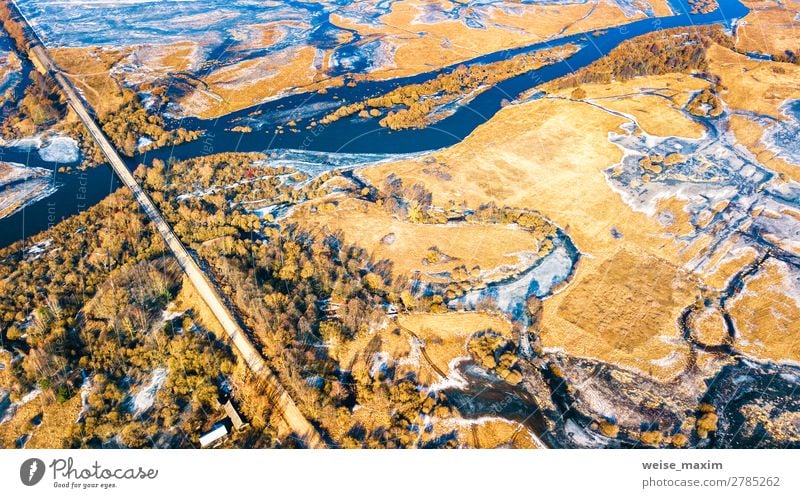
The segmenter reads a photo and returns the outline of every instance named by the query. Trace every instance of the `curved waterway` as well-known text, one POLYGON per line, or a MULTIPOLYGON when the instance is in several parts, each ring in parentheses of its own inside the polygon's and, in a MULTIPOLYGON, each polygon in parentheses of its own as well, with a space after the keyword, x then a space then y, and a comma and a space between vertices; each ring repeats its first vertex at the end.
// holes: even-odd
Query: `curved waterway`
POLYGON ((703 401, 721 407, 718 411, 719 420, 718 429, 711 439, 710 446, 718 448, 800 448, 800 443, 796 438, 797 428, 790 424, 781 424, 781 414, 796 413, 800 408, 800 399, 797 395, 800 384, 800 369, 796 365, 778 364, 754 361, 738 357, 734 363, 724 367, 719 374, 712 379, 703 401))
MULTIPOLYGON (((501 109, 505 101, 515 99, 520 93, 586 66, 604 56, 625 40, 662 29, 698 25, 721 24, 729 28, 749 11, 740 1, 722 2, 717 10, 708 14, 690 15, 688 0, 670 0, 676 15, 638 20, 615 28, 561 37, 524 47, 494 53, 471 60, 465 64, 487 63, 542 49, 573 43, 581 47, 574 55, 565 60, 504 81, 478 95, 469 103, 435 125, 422 129, 395 131, 380 127, 376 119, 349 118, 307 129, 300 125, 296 131, 276 132, 276 126, 302 117, 304 123, 319 119, 343 103, 354 102, 385 93, 400 86, 427 81, 439 75, 438 71, 393 80, 364 82, 356 86, 332 89, 326 94, 310 93, 287 96, 212 120, 190 118, 178 120, 174 124, 204 131, 204 136, 193 142, 148 152, 127 161, 132 168, 141 163, 150 163, 154 158, 179 160, 226 151, 257 151, 290 150, 342 153, 400 154, 440 149, 459 142, 501 109), (235 125, 250 125, 255 131, 245 134, 228 131, 235 125)), ((0 246, 5 246, 21 238, 33 236, 63 219, 96 204, 116 188, 108 168, 102 167, 79 174, 54 174, 54 181, 61 186, 56 193, 7 218, 0 220, 0 246)), ((33 166, 42 166, 34 161, 14 160, 15 151, 3 148, 3 159, 33 166)))
POLYGON ((119 187, 119 183, 111 169, 105 166, 88 169, 84 171, 74 170, 67 173, 57 171, 63 166, 78 166, 80 159, 70 163, 49 162, 42 159, 35 149, 29 150, 19 147, 1 147, 0 152, 0 160, 49 170, 51 174, 49 181, 55 192, 34 202, 29 203, 11 215, 0 220, 0 247, 5 247, 17 241, 26 239, 57 224, 61 221, 98 203, 119 187))
POLYGON ((497 308, 525 326, 529 325, 530 320, 526 308, 526 303, 529 296, 535 296, 541 299, 548 297, 573 275, 580 253, 566 234, 559 231, 558 236, 553 239, 554 249, 530 267, 514 277, 490 284, 484 288, 471 291, 459 298, 452 300, 449 304, 455 307, 462 306, 468 309, 476 309, 480 302, 490 299, 496 303, 497 308))
MULTIPOLYGON (((300 149, 333 152, 364 153, 405 153, 439 149, 459 142, 500 110, 505 101, 514 100, 524 91, 566 75, 588 65, 606 55, 624 41, 634 37, 669 28, 716 24, 731 28, 736 21, 747 14, 748 10, 740 1, 722 2, 717 10, 708 14, 691 15, 687 0, 672 0, 673 10, 681 13, 670 17, 647 18, 616 27, 589 33, 580 33, 475 58, 463 64, 469 65, 499 61, 524 53, 571 44, 579 45, 580 50, 567 59, 504 81, 481 93, 445 119, 423 129, 392 130, 379 126, 378 120, 353 117, 305 130, 304 124, 314 119, 318 120, 342 104, 355 102, 381 95, 398 87, 430 80, 454 69, 458 65, 414 76, 383 81, 361 82, 357 86, 331 89, 327 94, 308 93, 289 96, 268 102, 212 120, 181 119, 182 126, 207 131, 209 140, 202 140, 177 146, 169 152, 180 159, 199 155, 210 148, 217 152, 234 150, 243 151, 258 151, 276 149, 300 149), (299 118, 303 120, 303 126, 298 126, 297 132, 276 133, 275 127, 299 118), (234 126, 243 124, 253 127, 254 132, 244 134, 226 131, 234 126)), ((162 156, 163 151, 157 151, 155 155, 162 156)))
MULTIPOLYGON (((352 154, 403 154, 443 148, 457 143, 501 109, 503 101, 594 62, 625 40, 654 31, 675 27, 720 23, 729 28, 748 11, 739 1, 723 2, 717 12, 690 16, 686 0, 672 0, 673 9, 683 13, 666 18, 646 19, 603 31, 599 35, 579 34, 478 58, 469 63, 486 63, 508 58, 518 54, 573 43, 582 48, 569 59, 502 82, 481 94, 447 118, 426 129, 393 131, 380 127, 375 119, 346 118, 330 125, 277 134, 274 127, 301 117, 305 123, 323 116, 342 103, 359 101, 407 84, 422 82, 437 76, 437 72, 382 82, 365 82, 353 88, 338 88, 323 96, 315 93, 289 96, 213 120, 182 119, 180 125, 205 131, 205 136, 195 142, 154 151, 129 160, 130 167, 156 159, 182 159, 224 151, 282 151, 282 157, 306 164, 311 159, 312 174, 349 165, 341 162, 352 154), (248 135, 225 131, 238 124, 246 124, 256 130, 248 135)), ((748 447, 777 444, 761 425, 749 425, 741 410, 756 403, 770 410, 779 405, 795 411, 798 407, 793 395, 800 384, 800 370, 796 366, 761 363, 738 358, 710 382, 704 400, 725 408, 720 413, 720 436, 713 436, 712 447, 748 447)), ((0 221, 0 247, 31 236, 101 201, 119 185, 108 167, 99 167, 82 172, 58 173, 59 163, 44 162, 35 151, 6 147, 0 149, 0 160, 50 169, 56 192, 0 221)), ((498 416, 519 422, 543 438, 548 447, 565 444, 558 431, 569 429, 572 419, 567 408, 559 405, 556 413, 544 413, 537 405, 535 397, 523 387, 509 385, 485 373, 481 368, 468 361, 457 368, 467 385, 444 390, 467 418, 498 416), (558 419, 558 430, 551 433, 548 422, 558 419)), ((555 250, 519 275, 464 295, 459 302, 469 308, 486 299, 494 300, 501 310, 526 325, 525 301, 530 294, 546 299, 561 283, 568 281, 580 256, 568 237, 559 234, 555 250)), ((776 126, 771 136, 775 142, 785 141, 785 127, 776 126)), ((797 102, 786 110, 797 117, 797 102)), ((553 399, 558 401, 558 388, 553 389, 553 399)))

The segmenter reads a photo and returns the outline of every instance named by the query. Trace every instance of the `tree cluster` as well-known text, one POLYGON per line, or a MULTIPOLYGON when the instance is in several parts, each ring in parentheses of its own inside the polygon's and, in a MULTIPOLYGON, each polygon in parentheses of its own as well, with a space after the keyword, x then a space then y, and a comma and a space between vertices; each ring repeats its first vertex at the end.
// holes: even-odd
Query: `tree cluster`
POLYGON ((643 35, 623 42, 606 56, 579 70, 570 75, 548 84, 544 88, 563 89, 594 83, 608 83, 614 81, 624 81, 640 76, 664 74, 674 72, 704 72, 708 70, 707 49, 714 43, 733 49, 733 40, 718 26, 697 26, 690 28, 674 28, 643 35))
POLYGON ((435 78, 425 82, 403 86, 378 97, 374 97, 360 102, 344 105, 320 120, 320 124, 327 124, 357 114, 363 118, 383 116, 383 110, 388 110, 388 114, 380 120, 380 125, 393 129, 422 128, 436 121, 435 111, 484 87, 490 87, 498 83, 567 58, 578 49, 572 45, 542 50, 529 54, 522 54, 500 61, 469 66, 460 65, 450 72, 440 74, 435 78))
POLYGON ((125 87, 122 91, 123 97, 123 104, 116 110, 99 117, 103 131, 120 151, 129 157, 140 151, 144 151, 171 145, 176 145, 197 139, 202 132, 180 128, 168 130, 165 122, 160 116, 150 113, 143 107, 137 93, 125 87), (153 142, 140 149, 136 148, 141 137, 149 137, 153 142))

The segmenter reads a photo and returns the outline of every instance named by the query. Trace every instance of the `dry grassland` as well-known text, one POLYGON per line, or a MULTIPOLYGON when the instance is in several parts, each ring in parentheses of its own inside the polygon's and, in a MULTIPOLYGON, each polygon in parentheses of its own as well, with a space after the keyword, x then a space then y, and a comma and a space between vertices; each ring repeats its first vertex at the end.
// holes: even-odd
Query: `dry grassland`
POLYGON ((696 296, 697 283, 682 271, 663 260, 624 249, 606 261, 592 274, 586 274, 565 292, 564 296, 557 296, 558 306, 545 312, 545 327, 542 332, 542 345, 546 348, 563 348, 580 356, 596 358, 615 365, 627 365, 660 380, 669 380, 685 370, 688 365, 689 348, 682 340, 675 318, 696 296))
POLYGON ((81 407, 81 396, 77 394, 62 404, 52 401, 47 403, 43 400, 46 394, 42 393, 35 399, 18 408, 12 419, 0 426, 0 448, 15 448, 16 441, 21 435, 30 434, 30 439, 25 443, 25 448, 61 448, 65 445, 73 426, 73 422, 77 420, 81 407), (38 426, 34 424, 33 419, 41 414, 41 420, 38 426))
POLYGON ((398 317, 396 322, 390 320, 384 327, 367 334, 361 335, 346 343, 334 345, 330 348, 331 357, 338 361, 343 370, 352 372, 355 376, 367 374, 378 353, 386 354, 396 369, 395 378, 399 378, 407 374, 412 374, 423 384, 431 384, 443 379, 439 373, 450 374, 449 364, 456 358, 468 356, 467 343, 471 335, 484 330, 491 329, 507 337, 511 337, 511 324, 502 316, 480 312, 461 312, 441 314, 421 313, 403 314, 398 317), (424 356, 420 347, 424 347, 424 356))
POLYGON ((780 108, 788 98, 800 98, 800 65, 762 61, 751 59, 714 44, 708 51, 710 72, 721 77, 721 82, 728 90, 721 95, 724 100, 733 109, 745 110, 768 115, 778 119, 782 118, 780 108))
MULTIPOLYGON (((544 347, 559 348, 573 355, 598 358, 664 380, 674 377, 686 367, 688 347, 680 338, 677 319, 682 309, 694 302, 701 283, 681 275, 680 268, 712 242, 701 237, 690 247, 674 237, 686 230, 684 217, 678 216, 675 225, 664 225, 642 212, 633 211, 608 185, 604 171, 622 158, 622 151, 608 141, 608 131, 618 131, 624 120, 589 104, 564 100, 543 99, 504 109, 460 144, 432 156, 451 179, 429 174, 423 159, 373 167, 362 174, 377 185, 392 171, 409 184, 420 182, 433 192, 434 203, 441 204, 451 200, 474 207, 491 200, 503 205, 536 209, 565 229, 584 255, 574 281, 561 293, 545 300, 541 339, 544 347), (624 235, 621 240, 613 237, 612 227, 624 235), (613 323, 604 322, 618 316, 626 317, 613 323), (562 301, 574 293, 561 312, 562 301), (670 286, 663 290, 652 282, 670 286)), ((660 207, 681 215, 683 206, 664 204, 660 207)))
MULTIPOLYGON (((490 23, 484 29, 472 28, 459 20, 451 20, 434 23, 424 23, 419 20, 426 10, 434 9, 448 11, 454 7, 455 2, 444 0, 429 1, 412 0, 393 3, 391 11, 380 19, 381 25, 377 27, 359 23, 339 15, 331 15, 333 24, 344 28, 357 30, 362 36, 381 36, 395 44, 395 68, 390 70, 393 76, 405 75, 457 63, 476 56, 510 48, 535 43, 552 37, 606 28, 633 21, 639 17, 628 18, 618 7, 604 2, 569 5, 517 5, 513 14, 498 8, 493 9, 490 23)), ((652 0, 653 9, 658 16, 669 14, 669 8, 665 0, 652 0)), ((387 74, 376 74, 372 77, 387 77, 387 74)))
POLYGON ((707 308, 692 314, 689 325, 692 332, 693 337, 703 345, 719 345, 727 343, 729 337, 726 329, 722 312, 717 308, 707 308))
POLYGON ((202 298, 197 292, 193 284, 189 281, 187 277, 183 276, 180 290, 168 310, 170 311, 175 310, 180 311, 191 310, 193 314, 193 321, 212 333, 219 339, 223 339, 227 336, 225 331, 211 310, 202 298))
POLYGON ((213 118, 254 105, 292 90, 299 89, 312 91, 322 87, 341 85, 341 79, 328 79, 319 68, 315 67, 316 48, 307 46, 287 50, 275 55, 246 60, 235 64, 229 65, 202 76, 201 80, 210 87, 205 91, 196 90, 180 101, 187 113, 203 118, 213 118))
MULTIPOLYGON (((593 84, 580 86, 586 93, 585 99, 606 108, 633 116, 646 133, 656 136, 680 136, 688 138, 700 138, 704 132, 703 127, 680 110, 687 104, 693 93, 709 87, 709 83, 701 79, 682 74, 663 75, 642 77, 610 84, 593 84)), ((569 98, 573 89, 562 89, 553 94, 569 98)))
POLYGON ((765 129, 751 118, 746 116, 738 115, 733 115, 730 119, 729 129, 734 133, 736 140, 748 149, 756 158, 759 162, 763 164, 771 170, 777 172, 786 180, 800 182, 800 167, 792 164, 777 156, 775 152, 767 148, 762 139, 765 129))
POLYGON ((750 1, 746 0, 742 3, 752 10, 740 21, 736 31, 736 48, 745 52, 753 52, 774 55, 782 55, 788 50, 796 53, 800 48, 800 22, 797 17, 800 13, 800 2, 791 0, 773 1, 750 1))
POLYGON ((798 299, 800 292, 800 284, 797 280, 797 273, 791 274, 786 263, 773 259, 768 259, 754 276, 750 277, 745 283, 744 290, 728 303, 727 307, 734 321, 737 332, 735 346, 746 353, 759 358, 777 361, 785 360, 800 361, 800 303, 798 299))
POLYGON ((114 65, 129 55, 129 51, 125 49, 110 49, 92 47, 88 48, 57 48, 49 50, 50 55, 73 84, 82 92, 84 97, 100 117, 117 110, 123 103, 123 93, 119 82, 111 75, 110 71, 114 65))
POLYGON ((405 332, 410 331, 425 344, 425 350, 432 363, 440 370, 449 375, 449 364, 453 359, 469 355, 467 348, 467 343, 472 335, 478 332, 490 329, 506 337, 511 338, 511 324, 507 319, 501 316, 477 312, 461 312, 457 313, 435 314, 417 313, 399 316, 397 323, 405 332))
MULTIPOLYGON (((393 61, 368 74, 357 76, 363 79, 383 79, 406 76, 447 66, 493 52, 538 42, 552 37, 611 27, 630 22, 642 16, 628 18, 618 7, 604 2, 569 5, 515 6, 513 14, 499 8, 493 9, 490 23, 483 29, 471 28, 458 19, 428 24, 419 21, 425 11, 434 7, 447 10, 454 8, 454 3, 446 0, 408 0, 394 3, 391 11, 381 18, 377 27, 333 13, 330 21, 341 28, 358 31, 364 39, 381 38, 393 55, 393 61)), ((208 73, 199 72, 199 79, 209 87, 195 90, 181 99, 186 113, 203 118, 217 117, 287 93, 299 91, 311 91, 344 85, 343 77, 330 78, 327 74, 330 50, 320 53, 312 46, 296 46, 273 55, 231 64, 208 73)), ((109 73, 112 64, 132 55, 131 61, 141 65, 141 75, 126 75, 127 82, 135 84, 165 78, 171 73, 198 70, 198 43, 188 41, 161 46, 154 45, 127 49, 61 48, 51 50, 52 55, 71 76, 73 83, 84 91, 94 108, 104 112, 114 109, 121 95, 115 88, 118 84, 109 73)), ((251 25, 260 35, 260 41, 249 45, 264 46, 276 43, 283 35, 282 24, 251 25)), ((667 0, 650 0, 657 16, 669 15, 667 0)), ((346 36, 339 41, 348 42, 346 36)))
POLYGON ((522 449, 535 449, 539 447, 528 431, 517 422, 498 419, 476 421, 468 424, 459 423, 458 432, 458 438, 463 447, 483 449, 505 448, 522 449))
POLYGON ((388 259, 394 263, 393 271, 395 275, 410 275, 416 272, 431 274, 451 271, 462 264, 469 270, 476 266, 486 271, 505 265, 519 265, 519 259, 514 253, 538 251, 538 243, 529 232, 504 225, 486 225, 462 223, 442 225, 413 223, 396 218, 380 207, 356 199, 346 199, 339 202, 335 210, 320 210, 312 214, 308 206, 297 210, 291 218, 310 228, 329 232, 342 231, 347 242, 367 249, 377 260, 388 259), (431 247, 435 247, 447 257, 435 263, 422 262, 431 247), (394 234, 394 240, 391 244, 385 239, 390 234, 394 234))

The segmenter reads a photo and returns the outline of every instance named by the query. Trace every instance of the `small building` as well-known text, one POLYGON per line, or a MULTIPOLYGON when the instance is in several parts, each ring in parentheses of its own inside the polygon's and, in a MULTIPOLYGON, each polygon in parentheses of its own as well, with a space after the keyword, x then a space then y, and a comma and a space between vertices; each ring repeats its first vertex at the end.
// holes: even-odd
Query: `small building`
POLYGON ((247 426, 249 424, 245 423, 229 399, 223 406, 226 413, 229 418, 234 429, 238 431, 247 426))
POLYGON ((214 444, 219 441, 223 438, 228 434, 228 430, 226 426, 222 423, 216 423, 210 431, 200 436, 200 441, 201 447, 205 448, 214 444))

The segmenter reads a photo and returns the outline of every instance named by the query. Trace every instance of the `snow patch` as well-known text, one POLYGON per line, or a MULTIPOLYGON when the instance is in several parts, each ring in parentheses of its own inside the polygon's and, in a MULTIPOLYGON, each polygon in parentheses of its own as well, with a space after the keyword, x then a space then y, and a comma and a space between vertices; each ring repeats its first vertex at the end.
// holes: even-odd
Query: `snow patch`
POLYGON ((470 361, 472 357, 466 356, 461 356, 452 359, 448 364, 448 376, 430 385, 429 389, 434 392, 449 389, 466 389, 468 386, 468 382, 459 372, 459 365, 464 362, 470 361))
POLYGON ((132 398, 132 410, 134 415, 142 415, 153 406, 157 392, 162 388, 166 380, 168 372, 166 368, 156 368, 151 375, 150 381, 140 389, 138 393, 132 398))
POLYGON ((150 145, 154 143, 154 142, 150 137, 146 136, 141 136, 138 140, 136 146, 137 150, 141 150, 150 145))
POLYGON ((41 389, 36 388, 25 395, 20 401, 12 403, 7 409, 2 419, 0 419, 0 425, 1 425, 11 420, 14 416, 19 408, 32 401, 38 397, 42 393, 41 389))
POLYGON ((39 149, 38 154, 43 161, 57 163, 75 163, 79 161, 80 157, 80 152, 77 141, 71 137, 61 136, 57 136, 48 139, 43 147, 39 149))
POLYGON ((52 136, 42 135, 35 136, 10 141, 7 146, 27 151, 37 150, 40 157, 43 161, 57 163, 77 163, 80 158, 80 150, 77 141, 71 137, 59 135, 52 136))

